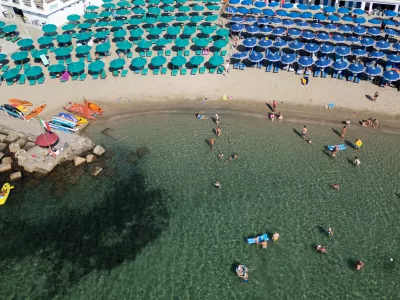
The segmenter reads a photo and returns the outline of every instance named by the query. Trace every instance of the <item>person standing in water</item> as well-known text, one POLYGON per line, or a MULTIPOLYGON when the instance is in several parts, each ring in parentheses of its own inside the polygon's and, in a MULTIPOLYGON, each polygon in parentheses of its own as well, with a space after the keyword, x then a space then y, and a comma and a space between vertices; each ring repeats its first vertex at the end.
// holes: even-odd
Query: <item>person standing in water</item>
POLYGON ((218 126, 217 125, 216 131, 216 135, 219 137, 221 133, 221 128, 218 126))
POLYGON ((214 151, 215 138, 214 140, 214 138, 210 138, 209 141, 209 145, 211 146, 211 150, 214 151))
POLYGON ((305 124, 304 126, 301 133, 303 139, 305 139, 308 133, 308 130, 305 124))
POLYGON ((278 241, 278 240, 280 236, 278 232, 275 232, 273 235, 272 239, 274 242, 278 241))
POLYGON ((333 236, 333 232, 331 227, 330 226, 327 230, 328 236, 333 236))
POLYGON ((344 138, 347 131, 346 125, 345 127, 344 125, 341 131, 341 138, 344 138))
POLYGON ((354 162, 353 160, 353 164, 356 166, 359 166, 361 163, 358 157, 356 156, 354 162))
POLYGON ((364 262, 360 261, 357 261, 356 264, 356 270, 361 270, 364 266, 364 262))

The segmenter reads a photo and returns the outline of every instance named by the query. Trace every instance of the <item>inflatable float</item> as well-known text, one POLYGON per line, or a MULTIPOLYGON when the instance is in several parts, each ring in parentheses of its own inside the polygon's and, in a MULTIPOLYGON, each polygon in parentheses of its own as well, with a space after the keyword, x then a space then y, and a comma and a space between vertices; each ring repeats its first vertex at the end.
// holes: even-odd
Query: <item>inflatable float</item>
POLYGON ((341 145, 333 145, 327 146, 327 150, 332 151, 334 150, 335 146, 338 146, 338 150, 346 150, 347 148, 348 147, 344 144, 339 144, 341 145))
POLYGON ((252 244, 256 243, 256 239, 258 239, 259 243, 263 241, 268 241, 269 239, 267 234, 263 234, 263 235, 253 238, 248 238, 247 240, 248 244, 252 244))
POLYGON ((5 193, 4 195, 0 195, 0 205, 6 204, 5 203, 7 200, 10 193, 10 190, 14 188, 14 186, 11 186, 10 183, 5 183, 2 188, 1 191, 5 193))

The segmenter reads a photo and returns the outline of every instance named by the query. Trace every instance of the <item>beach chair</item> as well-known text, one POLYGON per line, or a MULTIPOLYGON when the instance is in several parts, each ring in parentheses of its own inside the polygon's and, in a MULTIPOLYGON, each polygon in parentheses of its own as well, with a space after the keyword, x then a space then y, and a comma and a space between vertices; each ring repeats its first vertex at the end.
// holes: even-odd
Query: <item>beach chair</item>
POLYGON ((151 57, 152 55, 152 51, 147 51, 146 54, 147 57, 151 57))
POLYGON ((353 74, 351 74, 347 77, 347 81, 354 81, 354 77, 353 74))
POLYGON ((162 56, 164 54, 163 50, 159 50, 158 52, 157 50, 157 56, 162 56))
POLYGON ((304 68, 300 66, 299 66, 296 72, 297 75, 303 75, 304 71, 304 68))
POLYGON ((143 69, 141 74, 144 76, 146 76, 148 72, 148 70, 149 69, 145 68, 143 69))
POLYGON ((321 72, 320 71, 319 69, 318 69, 314 72, 313 77, 319 77, 321 72))
POLYGON ((82 73, 79 78, 79 81, 84 81, 86 79, 87 75, 86 73, 82 73))
POLYGON ((85 62, 85 58, 84 57, 81 57, 80 56, 79 61, 84 63, 85 62))
POLYGON ((221 56, 225 56, 227 53, 227 51, 226 50, 222 50, 221 52, 221 56))
POLYGON ((133 55, 131 51, 130 50, 127 54, 127 58, 132 58, 133 55))
POLYGON ((12 86, 13 85, 13 81, 12 80, 10 81, 6 81, 7 85, 8 86, 12 86))
POLYGON ((266 72, 271 72, 273 66, 272 63, 268 63, 266 68, 266 72))
POLYGON ((3 78, 0 74, 0 86, 2 84, 3 78))
POLYGON ((141 69, 135 69, 134 72, 136 74, 140 74, 141 73, 141 69))
POLYGON ((72 59, 70 58, 69 58, 65 61, 67 65, 71 63, 72 63, 72 59))
POLYGON ((7 36, 6 39, 8 41, 9 41, 13 38, 11 36, 7 36))
POLYGON ((181 76, 182 75, 186 75, 187 73, 187 69, 186 68, 182 68, 180 71, 181 76))
POLYGON ((21 74, 19 79, 18 84, 22 85, 25 84, 26 80, 26 76, 23 74, 21 74))
POLYGON ((55 73, 49 73, 51 79, 56 79, 57 77, 55 73))
POLYGON ((36 80, 32 80, 34 79, 30 80, 29 81, 29 85, 32 86, 36 84, 36 80))
POLYGON ((246 66, 244 63, 241 63, 240 66, 240 70, 245 70, 246 66))
POLYGON ((94 73, 93 75, 92 73, 92 79, 98 79, 99 75, 98 73, 94 73))
POLYGON ((117 77, 118 75, 119 77, 119 73, 118 70, 114 70, 113 72, 113 76, 117 77))
POLYGON ((202 50, 196 50, 195 54, 196 52, 196 55, 202 55, 202 50))
POLYGON ((103 69, 101 75, 101 79, 106 79, 107 75, 106 71, 103 69))
POLYGON ((274 73, 278 73, 280 70, 279 62, 278 64, 277 62, 274 66, 273 74, 274 73))
POLYGON ((205 74, 206 69, 203 65, 203 67, 200 67, 199 70, 199 74, 205 74))
POLYGON ((5 37, 5 33, 0 33, 0 38, 4 38, 5 37))
POLYGON ((310 76, 311 75, 311 71, 307 68, 305 72, 305 74, 306 76, 310 76))
POLYGON ((343 72, 338 72, 338 79, 343 80, 344 78, 343 72))
POLYGON ((210 74, 214 74, 216 72, 216 68, 210 68, 209 71, 210 74))
POLYGON ((183 54, 184 53, 180 50, 178 51, 177 52, 177 56, 182 56, 183 54))
POLYGON ((45 76, 43 76, 39 78, 37 82, 39 83, 37 84, 43 84, 45 80, 45 76))
POLYGON ((239 69, 240 67, 240 63, 236 63, 233 65, 233 69, 239 69))
POLYGON ((72 78, 73 82, 74 81, 78 80, 79 76, 80 75, 73 75, 72 78))
POLYGON ((171 71, 171 75, 173 76, 176 76, 178 72, 178 69, 174 69, 171 71))
POLYGON ((290 72, 294 72, 295 70, 294 65, 293 64, 289 66, 288 71, 290 72))
POLYGON ((165 50, 165 56, 170 56, 171 54, 171 50, 165 50))
POLYGON ((126 77, 128 73, 128 70, 122 70, 121 75, 121 77, 126 77))
POLYGON ((159 75, 160 71, 160 69, 156 68, 158 69, 154 69, 153 71, 153 75, 159 75))
POLYGON ((88 54, 86 58, 87 58, 87 62, 92 62, 92 59, 90 54, 88 54))
POLYGON ((355 81, 353 82, 358 83, 360 82, 360 78, 361 74, 359 74, 355 76, 355 81))
POLYGON ((223 66, 220 66, 217 70, 217 74, 223 74, 225 69, 223 66))
POLYGON ((196 75, 198 71, 198 69, 197 68, 193 68, 190 73, 190 75, 196 75))
POLYGON ((53 46, 49 48, 49 52, 52 53, 56 50, 55 49, 53 46))
POLYGON ((29 68, 30 67, 30 63, 25 63, 23 67, 24 69, 25 70, 29 68))
POLYGON ((256 65, 257 68, 260 69, 262 68, 262 66, 261 62, 257 62, 256 65))
POLYGON ((190 55, 190 51, 189 50, 185 50, 184 52, 184 56, 189 56, 190 55))
POLYGON ((167 71, 167 67, 166 69, 165 67, 161 69, 161 75, 166 75, 167 71))
POLYGON ((9 68, 9 66, 8 65, 4 65, 1 69, 1 72, 6 72, 9 68))
POLYGON ((64 64, 64 60, 58 60, 58 64, 62 64, 63 65, 64 64))
POLYGON ((143 57, 141 58, 146 57, 146 53, 144 52, 140 52, 140 57, 143 57))
POLYGON ((385 70, 386 70, 393 67, 393 66, 391 62, 387 61, 386 64, 385 68, 386 66, 385 70))
POLYGON ((332 78, 333 78, 337 79, 338 77, 338 72, 336 71, 334 71, 333 75, 332 73, 332 78))
POLYGON ((21 70, 22 69, 22 65, 20 64, 16 65, 15 66, 16 69, 21 70))
POLYGON ((323 70, 322 71, 321 76, 322 78, 326 78, 327 76, 326 68, 323 70))

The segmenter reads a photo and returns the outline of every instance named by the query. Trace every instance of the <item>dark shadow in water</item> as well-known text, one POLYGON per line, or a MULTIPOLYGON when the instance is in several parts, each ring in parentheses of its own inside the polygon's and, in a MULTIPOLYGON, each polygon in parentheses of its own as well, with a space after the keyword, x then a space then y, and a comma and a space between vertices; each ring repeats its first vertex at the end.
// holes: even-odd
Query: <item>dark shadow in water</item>
MULTIPOLYGON (((78 208, 74 211, 62 211, 54 218, 35 227, 21 219, 1 218, 0 225, 2 229, 0 235, 1 240, 6 241, 0 244, 0 261, 13 260, 22 260, 36 253, 41 256, 43 261, 47 260, 52 267, 47 272, 46 276, 47 280, 46 284, 37 295, 31 295, 35 299, 54 299, 56 295, 61 295, 88 274, 95 270, 110 270, 117 267, 125 262, 134 260, 137 254, 149 243, 158 238, 169 222, 169 215, 167 206, 168 196, 160 189, 149 189, 142 174, 132 168, 127 180, 120 180, 116 177, 114 186, 105 194, 92 195, 103 198, 88 212, 82 213, 78 208)), ((8 268, 2 268, 0 276, 7 276, 4 272, 8 268)))
POLYGON ((358 260, 352 259, 353 258, 348 258, 347 261, 347 265, 350 269, 355 270, 356 270, 356 265, 358 260))
POLYGON ((356 149, 355 145, 350 141, 349 140, 345 140, 345 144, 349 147, 353 149, 356 149))
POLYGON ((352 159, 346 158, 348 163, 354 166, 356 165, 354 164, 352 159))
POLYGON ((293 129, 294 133, 300 137, 301 138, 303 138, 301 132, 300 132, 294 128, 293 129))
POLYGON ((399 199, 400 197, 400 193, 394 193, 394 195, 398 197, 399 199))
POLYGON ((236 274, 237 276, 236 271, 237 266, 241 264, 240 262, 234 261, 231 266, 231 272, 235 274, 235 276, 236 274))
POLYGON ((329 236, 326 229, 321 226, 319 226, 319 225, 315 227, 318 229, 319 233, 323 234, 328 237, 329 236))
POLYGON ((340 137, 341 137, 341 133, 334 128, 332 128, 332 130, 334 133, 340 137))
POLYGON ((330 154, 332 154, 331 151, 327 150, 322 150, 323 153, 330 158, 333 159, 332 155, 330 154))
POLYGON ((212 121, 216 124, 217 124, 217 121, 215 117, 212 116, 210 117, 212 121))

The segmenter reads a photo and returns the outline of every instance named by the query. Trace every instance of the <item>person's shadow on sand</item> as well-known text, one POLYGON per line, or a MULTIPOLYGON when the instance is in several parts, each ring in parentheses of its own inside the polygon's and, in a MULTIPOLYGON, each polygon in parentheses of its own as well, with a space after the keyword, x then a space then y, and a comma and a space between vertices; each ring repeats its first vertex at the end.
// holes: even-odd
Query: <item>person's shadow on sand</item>
POLYGON ((293 128, 294 133, 300 137, 301 138, 303 138, 301 132, 300 133, 297 129, 293 128))
POLYGON ((345 140, 345 144, 349 147, 353 149, 356 149, 355 145, 350 141, 349 140, 345 140))
POLYGON ((373 101, 373 98, 369 95, 365 95, 365 96, 369 101, 373 101))
POLYGON ((217 122, 216 118, 211 116, 212 117, 210 117, 215 124, 217 123, 217 122))
POLYGON ((340 137, 341 137, 341 133, 337 130, 334 128, 332 128, 332 131, 337 135, 340 137))
POLYGON ((270 110, 271 112, 275 112, 274 111, 270 103, 266 103, 266 104, 270 110))

